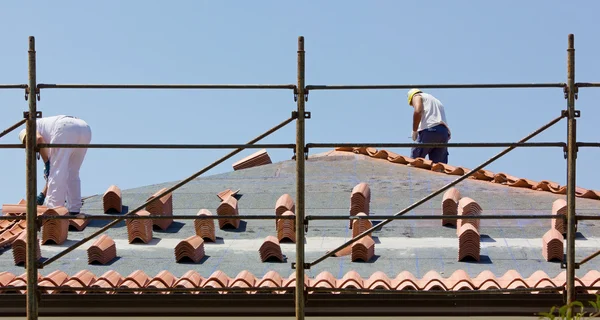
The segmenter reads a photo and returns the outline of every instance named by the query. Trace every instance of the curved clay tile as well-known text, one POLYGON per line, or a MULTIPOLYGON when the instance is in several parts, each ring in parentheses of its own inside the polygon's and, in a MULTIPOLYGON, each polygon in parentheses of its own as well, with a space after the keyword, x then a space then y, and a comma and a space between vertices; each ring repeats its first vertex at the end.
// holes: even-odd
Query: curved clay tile
POLYGON ((524 279, 526 283, 527 283, 529 288, 537 288, 556 287, 556 286, 552 281, 550 277, 545 272, 541 270, 536 270, 531 276, 526 279, 524 279))
MULTIPOLYGON (((42 225, 42 244, 57 244, 59 245, 63 243, 67 240, 69 224, 69 221, 64 219, 50 219, 44 221, 42 225)), ((68 210, 65 206, 51 209, 47 209, 42 215, 45 216, 65 216, 69 214, 68 210)))
POLYGON ((353 147, 337 147, 333 149, 336 151, 351 152, 353 151, 353 147))
POLYGON ((533 190, 546 191, 556 190, 560 188, 559 184, 551 181, 546 180, 542 180, 533 186, 532 187, 533 190))
MULTIPOLYGON (((247 270, 243 270, 234 278, 230 280, 229 287, 234 288, 247 288, 254 287, 256 284, 257 280, 255 276, 247 270)), ((246 293, 254 293, 257 291, 246 291, 246 293)))
POLYGON ((487 170, 481 169, 480 169, 469 177, 469 178, 477 180, 490 181, 492 181, 494 178, 495 174, 492 172, 487 170))
POLYGON ((177 244, 174 250, 176 261, 179 262, 186 260, 190 260, 195 263, 197 263, 201 261, 205 254, 204 247, 204 242, 201 236, 193 235, 183 240, 177 244))
MULTIPOLYGON (((150 280, 146 286, 146 288, 154 288, 159 289, 168 288, 172 288, 175 283, 179 280, 170 272, 166 270, 162 270, 164 271, 159 272, 155 277, 150 280)), ((171 292, 168 292, 157 290, 157 293, 165 294, 169 294, 171 292)))
MULTIPOLYGON (((296 239, 295 228, 295 219, 277 219, 277 237, 280 242, 290 242, 295 243, 296 239)), ((282 214, 282 216, 295 216, 292 211, 287 211, 282 214)))
POLYGON ((262 262, 272 261, 276 261, 283 262, 284 258, 282 253, 278 239, 273 236, 267 236, 264 241, 259 250, 260 257, 262 262))
POLYGON ((585 189, 577 187, 575 192, 577 197, 592 199, 598 200, 599 198, 600 200, 600 192, 592 190, 585 189))
MULTIPOLYGON (((581 282, 587 287, 596 287, 600 286, 600 272, 596 270, 589 270, 584 276, 580 278, 581 282)), ((590 289, 589 288, 588 293, 593 294, 595 294, 600 293, 600 290, 594 289, 590 289)))
MULTIPOLYGON (((373 226, 371 221, 367 219, 356 219, 352 221, 352 237, 355 237, 360 234, 371 228, 373 226)), ((355 215, 358 216, 368 216, 364 212, 360 212, 355 215)), ((369 233, 368 236, 372 236, 372 233, 369 233)))
MULTIPOLYGON (((113 270, 109 270, 99 277, 96 280, 90 287, 97 288, 115 288, 119 286, 123 282, 123 278, 117 271, 113 270)), ((115 291, 106 291, 105 294, 113 294, 115 291)), ((99 292, 95 291, 89 293, 103 293, 99 292)))
MULTIPOLYGON (((463 216, 477 216, 481 215, 482 211, 483 211, 480 205, 474 200, 468 197, 462 197, 458 203, 458 215, 463 216)), ((456 224, 457 228, 457 235, 462 225, 467 224, 472 224, 479 232, 480 220, 478 219, 470 219, 458 219, 456 224)))
MULTIPOLYGON (((281 216, 284 212, 288 211, 292 211, 290 212, 295 213, 295 204, 293 198, 288 194, 282 194, 278 199, 275 206, 275 210, 276 216, 281 216)), ((279 221, 277 218, 275 221, 276 225, 279 221)))
MULTIPOLYGON (((352 254, 352 245, 348 245, 339 251, 334 254, 336 257, 340 257, 350 255, 352 254)), ((326 252, 329 253, 329 252, 330 251, 326 252)))
POLYGON ((218 270, 214 272, 213 272, 210 277, 206 279, 202 285, 203 288, 227 288, 231 280, 223 271, 218 270))
POLYGON ((6 230, 7 230, 11 227, 16 223, 16 221, 6 220, 1 220, 0 223, 0 235, 6 230))
POLYGON ((526 282, 516 270, 511 270, 507 271, 504 275, 499 278, 497 278, 497 282, 501 285, 503 289, 529 288, 527 283, 526 282))
POLYGON ((403 271, 397 275, 392 281, 392 285, 396 290, 401 291, 405 290, 408 291, 414 291, 419 290, 419 285, 418 287, 419 282, 417 278, 411 273, 407 271, 403 271))
POLYGON ((3 271, 1 272, 0 273, 0 287, 4 287, 8 285, 16 276, 9 272, 3 271))
POLYGON ((550 186, 550 190, 549 191, 555 194, 559 194, 566 195, 567 189, 567 187, 565 186, 559 186, 556 188, 553 187, 555 186, 550 186))
POLYGON ((363 279, 356 271, 352 270, 346 273, 341 279, 337 281, 337 287, 340 288, 346 288, 363 289, 363 279))
MULTIPOLYGON (((20 264, 26 265, 26 252, 27 248, 26 244, 27 238, 27 232, 20 232, 19 235, 12 244, 13 257, 15 265, 22 265, 20 264)), ((41 253, 39 244, 39 240, 36 240, 36 258, 38 262, 41 258, 41 253)))
MULTIPOLYGON (((18 204, 3 204, 2 207, 2 213, 5 215, 17 216, 21 215, 25 215, 27 211, 27 204, 25 203, 20 203, 18 204)), ((45 206, 37 206, 37 214, 40 215, 49 209, 45 206)))
MULTIPOLYGON (((40 279, 42 280, 37 284, 41 287, 58 287, 63 285, 68 279, 68 275, 64 272, 60 270, 57 270, 40 279)), ((52 293, 56 291, 52 289, 51 289, 41 289, 41 291, 47 293, 52 293)))
POLYGON ((414 159, 413 161, 409 163, 410 166, 425 169, 431 169, 433 162, 430 160, 422 158, 419 157, 419 158, 414 159))
POLYGON ((70 219, 69 221, 69 225, 68 230, 71 231, 82 231, 86 228, 90 221, 90 219, 70 219))
POLYGON ((353 150, 353 152, 357 154, 368 155, 367 150, 367 148, 365 147, 354 147, 353 150))
MULTIPOLYGON (((196 235, 202 237, 204 241, 216 242, 215 228, 215 224, 213 219, 194 219, 194 226, 196 235)), ((201 209, 197 214, 199 216, 212 216, 212 214, 209 210, 205 209, 201 209)))
POLYGON ((239 191, 239 189, 235 191, 232 191, 231 189, 227 189, 223 191, 222 191, 217 194, 217 197, 222 201, 229 196, 236 196, 239 191))
POLYGON ((378 150, 374 148, 368 148, 367 151, 369 155, 370 156, 374 158, 381 159, 385 159, 387 160, 389 155, 387 151, 382 149, 383 150, 378 150), (372 152, 374 151, 369 149, 374 149, 375 152, 372 152))
MULTIPOLYGON (((235 216, 239 215, 238 206, 238 202, 236 198, 230 196, 225 199, 217 208, 217 214, 221 216, 235 216)), ((240 219, 219 219, 219 229, 231 228, 236 229, 240 226, 240 219)))
POLYGON ((371 236, 364 236, 364 237, 352 244, 352 251, 351 256, 353 262, 360 261, 368 262, 373 258, 375 251, 375 243, 371 236))
POLYGON ((407 165, 414 161, 412 158, 400 155, 394 153, 388 152, 388 161, 392 163, 407 165))
POLYGON ((280 274, 275 271, 271 270, 265 274, 261 280, 257 280, 256 286, 261 287, 272 287, 276 288, 278 287, 282 287, 283 278, 280 275, 280 274))
POLYGON ((309 286, 311 287, 322 288, 337 288, 337 280, 330 272, 326 271, 321 271, 315 278, 311 280, 309 280, 309 286))
MULTIPOLYGON (((124 288, 143 288, 147 285, 150 280, 149 276, 141 270, 135 270, 130 275, 123 279, 119 287, 124 288)), ((139 294, 142 292, 121 292, 119 293, 129 294, 133 293, 134 294, 139 294)))
POLYGON ((122 198, 121 191, 119 187, 115 185, 111 185, 105 192, 103 196, 103 209, 104 213, 114 212, 121 213, 122 211, 122 198))
POLYGON ((193 270, 189 270, 182 276, 177 280, 173 286, 173 287, 182 288, 197 288, 201 285, 204 280, 203 278, 197 271, 193 270))
MULTIPOLYGON (((458 205, 461 195, 458 189, 454 187, 451 187, 444 193, 442 201, 442 216, 449 215, 454 215, 452 216, 458 215, 458 205)), ((442 219, 442 226, 449 225, 456 226, 456 221, 458 220, 452 219, 442 219)))
POLYGON ((447 164, 441 163, 436 163, 431 166, 431 170, 434 171, 444 173, 450 175, 456 175, 461 176, 465 174, 465 168, 459 167, 455 167, 447 164))
POLYGON ((480 261, 480 235, 477 229, 471 224, 465 224, 460 227, 458 234, 459 240, 458 257, 458 261, 462 261, 468 258, 472 258, 476 261, 480 261))
MULTIPOLYGON (((145 243, 149 243, 152 239, 153 235, 152 220, 150 219, 127 219, 126 224, 128 235, 128 239, 129 243, 134 243, 136 240, 145 243)), ((142 216, 149 216, 151 215, 147 210, 141 210, 133 215, 142 216)))
POLYGON ((235 171, 249 168, 263 165, 272 163, 270 158, 265 148, 258 151, 232 164, 233 170, 235 171))
MULTIPOLYGON (((16 293, 25 294, 27 290, 18 289, 14 289, 17 287, 21 287, 26 286, 27 277, 27 273, 24 273, 19 276, 18 276, 13 279, 3 288, 2 293, 16 293)), ((42 280, 43 279, 42 275, 38 273, 38 282, 42 280)))
MULTIPOLYGON (((149 212, 154 216, 173 216, 172 193, 170 193, 157 200, 146 206, 145 210, 149 212)), ((172 224, 173 220, 166 218, 168 219, 158 219, 152 220, 152 225, 156 226, 162 230, 165 230, 172 224)), ((148 201, 155 198, 159 195, 169 189, 166 188, 162 188, 147 199, 146 201, 148 201)))
POLYGON ((464 270, 459 269, 453 272, 450 277, 446 278, 444 282, 446 287, 450 290, 454 291, 467 290, 477 290, 473 280, 470 277, 464 270))
POLYGON ((96 277, 91 271, 87 270, 82 270, 77 273, 69 278, 69 280, 65 282, 62 286, 72 288, 70 289, 64 289, 59 291, 62 293, 69 293, 84 294, 87 292, 84 290, 76 290, 76 289, 89 286, 96 281, 96 277))
POLYGON ((546 232, 542 238, 542 253, 546 261, 550 261, 554 260, 563 261, 564 253, 563 240, 563 236, 560 232, 553 228, 552 228, 547 232, 546 232))
POLYGON ((385 290, 391 290, 392 288, 392 282, 389 278, 385 273, 381 271, 374 272, 367 280, 363 280, 363 284, 364 288, 374 290, 374 289, 385 290))
POLYGON ((491 271, 487 270, 486 270, 484 271, 483 271, 474 278, 472 278, 472 282, 478 290, 486 290, 501 289, 502 287, 498 282, 495 276, 491 271))
POLYGON ((448 289, 445 284, 442 276, 438 272, 434 270, 429 270, 423 277, 419 282, 419 286, 421 290, 430 291, 447 291, 448 289))
POLYGON ((378 152, 377 148, 369 147, 367 147, 366 150, 367 155, 372 157, 372 156, 378 152))
MULTIPOLYGON (((294 272, 287 278, 282 278, 282 287, 295 288, 296 286, 296 273, 294 272)), ((309 278, 305 273, 304 278, 304 283, 306 287, 308 287, 310 283, 310 279, 309 278)))
MULTIPOLYGON (((370 214, 370 208, 371 192, 370 188, 368 184, 363 182, 356 185, 353 189, 350 198, 351 203, 350 208, 350 215, 353 216, 359 213, 359 212, 363 212, 368 215, 370 214)), ((349 228, 352 228, 352 221, 349 221, 349 228)))
MULTIPOLYGON (((559 215, 566 216, 568 208, 567 207, 567 202, 563 199, 557 199, 553 202, 552 209, 552 215, 559 215)), ((567 230, 566 229, 566 224, 564 220, 565 219, 551 219, 552 227, 562 234, 566 234, 567 230)))
POLYGON ((99 237, 87 250, 88 258, 88 264, 92 264, 96 263, 104 265, 116 258, 116 246, 114 240, 108 235, 104 234, 99 237))

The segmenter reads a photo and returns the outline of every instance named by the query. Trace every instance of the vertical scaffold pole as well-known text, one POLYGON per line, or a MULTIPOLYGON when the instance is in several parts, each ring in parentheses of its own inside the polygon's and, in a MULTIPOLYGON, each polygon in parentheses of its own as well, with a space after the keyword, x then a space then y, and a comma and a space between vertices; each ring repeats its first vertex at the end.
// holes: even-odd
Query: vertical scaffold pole
POLYGON ((304 276, 305 251, 304 246, 305 188, 305 91, 305 63, 304 36, 298 37, 297 89, 297 105, 296 140, 296 175, 297 179, 296 194, 296 272, 295 311, 297 320, 303 320, 304 318, 305 293, 304 276))
POLYGON ((575 210, 576 167, 577 148, 576 141, 575 95, 576 93, 575 82, 575 60, 574 37, 573 33, 568 35, 568 80, 567 84, 568 88, 567 101, 568 124, 567 125, 567 249, 567 304, 576 300, 575 283, 575 230, 576 214, 575 210))
POLYGON ((26 258, 27 286, 27 320, 38 320, 38 310, 37 279, 38 263, 36 254, 37 234, 36 222, 37 216, 37 204, 36 199, 37 185, 36 174, 37 170, 36 163, 36 107, 36 61, 35 38, 31 35, 29 38, 28 63, 28 68, 29 78, 28 91, 29 113, 27 118, 26 127, 26 191, 27 205, 26 222, 27 226, 26 231, 27 244, 26 249, 27 253, 26 258))

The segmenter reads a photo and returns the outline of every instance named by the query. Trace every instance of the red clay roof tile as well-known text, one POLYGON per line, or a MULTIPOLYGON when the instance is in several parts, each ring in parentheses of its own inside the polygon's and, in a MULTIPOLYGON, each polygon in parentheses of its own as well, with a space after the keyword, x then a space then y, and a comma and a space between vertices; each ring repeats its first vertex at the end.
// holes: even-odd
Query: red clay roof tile
POLYGON ((265 148, 258 151, 232 164, 234 171, 240 170, 272 163, 270 158, 265 148))
MULTIPOLYGON (((144 243, 148 243, 152 240, 153 234, 152 224, 152 220, 148 219, 127 219, 126 222, 129 243, 133 243, 137 240, 144 243)), ((133 215, 142 216, 148 216, 152 215, 146 210, 141 210, 133 215)))
MULTIPOLYGON (((458 189, 454 187, 451 187, 444 193, 442 201, 442 215, 458 215, 458 205, 461 195, 458 189)), ((450 219, 442 219, 442 226, 449 225, 456 226, 458 220, 450 219)))
MULTIPOLYGON (((215 228, 215 224, 213 219, 194 219, 194 226, 196 235, 202 237, 204 241, 216 242, 215 228)), ((201 209, 197 214, 199 216, 212 216, 212 214, 209 210, 205 209, 201 209)))
MULTIPOLYGON (((27 239, 27 232, 21 232, 15 240, 12 245, 13 257, 15 265, 26 265, 26 252, 27 248, 26 243, 27 239)), ((41 258, 41 254, 39 242, 39 239, 36 239, 36 259, 39 261, 41 258)))
MULTIPOLYGON (((217 215, 230 216, 235 216, 239 215, 238 206, 238 200, 232 196, 229 196, 218 206, 217 211, 217 215)), ((219 219, 219 225, 220 229, 231 228, 235 229, 239 228, 240 223, 240 219, 219 219)))
MULTIPOLYGON (((173 216, 172 193, 166 195, 155 201, 146 206, 146 211, 150 212, 151 215, 156 216, 173 216)), ((156 226, 162 230, 165 230, 172 224, 173 220, 171 219, 156 219, 152 220, 152 225, 156 226)), ((147 201, 156 198, 160 194, 167 190, 167 188, 162 188, 146 200, 147 201)))
POLYGON ((366 262, 370 261, 373 257, 375 253, 375 243, 371 236, 365 236, 352 244, 352 251, 351 256, 353 262, 360 261, 366 262))
POLYGON ((197 235, 193 235, 183 240, 177 244, 174 250, 176 261, 179 262, 190 260, 195 263, 197 263, 201 261, 205 254, 204 249, 204 242, 203 238, 197 235))
POLYGON ((563 243, 563 236, 560 232, 553 228, 551 228, 542 238, 542 253, 546 261, 550 261, 555 260, 563 261, 564 252, 563 243))
POLYGON ((104 234, 99 237, 87 250, 88 258, 88 264, 98 263, 103 265, 108 263, 116 258, 116 245, 113 239, 109 235, 104 234))
MULTIPOLYGON (((277 219, 277 237, 280 242, 289 242, 296 243, 295 224, 295 219, 277 219)), ((295 216, 292 211, 286 211, 280 216, 295 216)))
POLYGON ((118 213, 122 213, 122 198, 121 191, 119 187, 115 185, 111 185, 106 191, 103 196, 103 207, 104 213, 108 213, 114 211, 118 213))
POLYGON ((285 261, 280 247, 279 242, 277 238, 273 236, 267 236, 264 241, 259 250, 260 257, 262 262, 272 261, 275 260, 281 262, 285 261))
MULTIPOLYGON (((50 219, 43 222, 42 227, 42 244, 48 244, 53 243, 59 245, 63 243, 67 240, 69 224, 69 220, 61 219, 50 219)), ((65 216, 69 214, 67 207, 56 207, 58 208, 48 209, 41 215, 46 216, 65 216)))

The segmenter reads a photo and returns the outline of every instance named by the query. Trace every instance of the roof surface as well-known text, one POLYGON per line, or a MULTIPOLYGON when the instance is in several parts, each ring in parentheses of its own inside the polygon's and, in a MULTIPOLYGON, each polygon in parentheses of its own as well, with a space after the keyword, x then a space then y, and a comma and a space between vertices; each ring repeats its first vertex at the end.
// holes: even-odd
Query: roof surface
MULTIPOLYGON (((305 272, 312 278, 326 270, 338 279, 352 269, 365 278, 380 270, 391 278, 407 270, 419 279, 432 269, 447 277, 461 268, 473 278, 486 269, 500 277, 509 270, 516 270, 524 279, 540 269, 553 278, 563 271, 558 262, 546 262, 542 254, 542 237, 550 228, 550 220, 481 220, 481 262, 459 262, 456 228, 442 227, 440 220, 396 220, 373 233, 376 257, 367 263, 352 262, 350 256, 328 258, 305 272)), ((92 244, 92 240, 40 271, 44 276, 57 269, 72 275, 85 268, 98 276, 111 269, 125 276, 136 270, 142 270, 151 277, 166 269, 178 277, 190 270, 195 270, 205 278, 218 269, 233 277, 246 269, 259 278, 272 269, 284 277, 294 273, 290 263, 295 261, 295 243, 281 243, 282 253, 288 257, 285 263, 261 262, 258 250, 265 238, 276 233, 274 220, 244 220, 238 230, 220 230, 216 222, 217 243, 205 242, 206 257, 199 263, 175 263, 174 249, 178 242, 195 234, 193 220, 174 221, 167 231, 155 230, 150 244, 128 244, 126 223, 122 222, 105 233, 115 240, 118 258, 106 266, 88 265, 86 249, 92 244)), ((360 182, 368 183, 371 190, 371 216, 394 214, 459 177, 346 152, 332 151, 310 157, 306 163, 306 216, 349 215, 351 189, 360 182)), ((198 178, 173 193, 173 215, 195 215, 201 209, 209 209, 214 215, 221 200, 215 195, 226 189, 239 190, 239 215, 274 215, 275 202, 284 193, 296 196, 295 161, 289 160, 228 173, 198 178)), ((473 198, 483 209, 483 214, 551 214, 553 201, 566 196, 531 189, 515 188, 484 181, 467 179, 456 186, 464 197, 473 198)), ((308 228, 305 253, 307 262, 313 261, 350 238, 352 233, 346 220, 331 221, 311 221, 308 228)), ((576 246, 576 262, 600 248, 600 223, 596 221, 581 221, 578 226, 576 246)), ((62 245, 41 245, 42 257, 48 258, 107 224, 107 220, 94 220, 81 232, 69 231, 68 240, 62 245)), ((148 197, 164 187, 172 187, 175 181, 122 191, 123 205, 132 209, 144 203, 148 197)), ((406 215, 441 215, 441 194, 406 215)), ((0 269, 18 275, 25 272, 24 266, 15 266, 9 248, 0 253, 0 269)), ((577 198, 577 213, 594 215, 600 206, 599 200, 577 198)), ((82 212, 93 215, 103 215, 102 194, 86 200, 82 212)), ((579 277, 596 267, 597 263, 589 262, 575 272, 579 277)))

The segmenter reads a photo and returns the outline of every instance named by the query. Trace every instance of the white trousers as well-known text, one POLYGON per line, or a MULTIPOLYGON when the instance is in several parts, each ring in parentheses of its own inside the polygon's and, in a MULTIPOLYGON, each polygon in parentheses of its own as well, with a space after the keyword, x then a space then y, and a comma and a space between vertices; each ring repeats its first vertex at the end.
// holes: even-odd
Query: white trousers
MULTIPOLYGON (((80 212, 82 204, 81 195, 81 188, 79 172, 88 148, 51 148, 49 153, 50 155, 50 170, 48 180, 48 188, 46 197, 47 205, 50 208, 65 206, 65 200, 67 209, 71 212, 80 212)), ((56 124, 51 139, 49 143, 62 144, 89 144, 91 140, 91 130, 87 123, 80 119, 70 117, 59 120, 56 124)))

